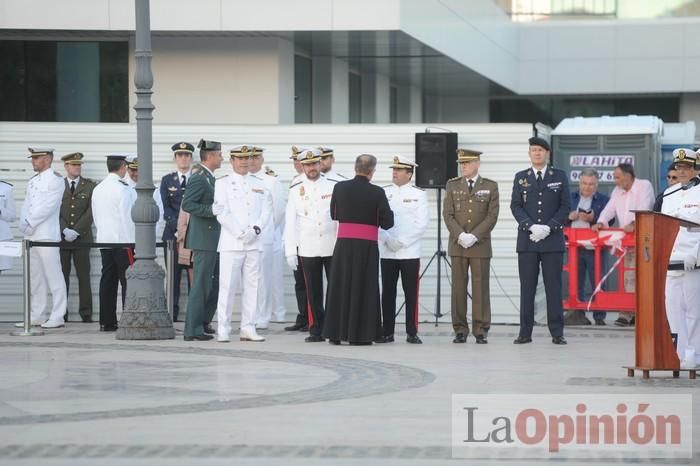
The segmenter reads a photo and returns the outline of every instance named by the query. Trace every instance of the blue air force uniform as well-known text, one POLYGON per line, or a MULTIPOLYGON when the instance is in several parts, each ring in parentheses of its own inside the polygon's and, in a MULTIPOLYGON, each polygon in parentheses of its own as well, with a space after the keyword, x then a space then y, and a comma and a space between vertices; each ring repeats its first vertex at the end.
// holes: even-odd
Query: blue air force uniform
POLYGON ((562 278, 563 254, 565 249, 564 230, 570 209, 569 187, 567 177, 564 171, 547 166, 542 169, 540 182, 533 167, 519 172, 515 175, 510 207, 518 225, 517 247, 520 282, 520 329, 519 338, 531 339, 534 320, 534 298, 541 264, 546 294, 548 325, 552 337, 563 337, 562 278), (550 229, 549 235, 537 242, 530 239, 532 225, 547 225, 550 229))

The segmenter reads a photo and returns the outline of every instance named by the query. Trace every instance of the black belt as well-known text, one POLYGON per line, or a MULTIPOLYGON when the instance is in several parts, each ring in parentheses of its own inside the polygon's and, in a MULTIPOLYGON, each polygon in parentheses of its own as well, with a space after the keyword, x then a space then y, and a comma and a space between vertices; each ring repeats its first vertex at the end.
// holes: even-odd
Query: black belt
MULTIPOLYGON (((668 267, 667 268, 668 271, 673 271, 677 270, 682 271, 686 268, 684 268, 684 263, 680 262, 681 263, 675 262, 673 263, 669 263, 668 267)), ((699 269, 700 267, 696 265, 693 270, 699 269)))

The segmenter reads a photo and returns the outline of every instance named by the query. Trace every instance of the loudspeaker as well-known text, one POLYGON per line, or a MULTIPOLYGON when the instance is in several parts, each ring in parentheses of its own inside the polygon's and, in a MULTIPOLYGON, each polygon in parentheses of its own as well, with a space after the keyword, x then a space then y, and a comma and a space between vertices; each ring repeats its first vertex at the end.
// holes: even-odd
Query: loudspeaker
POLYGON ((415 185, 422 188, 445 188, 447 180, 457 176, 457 133, 415 133, 415 160, 417 164, 415 179, 415 185))

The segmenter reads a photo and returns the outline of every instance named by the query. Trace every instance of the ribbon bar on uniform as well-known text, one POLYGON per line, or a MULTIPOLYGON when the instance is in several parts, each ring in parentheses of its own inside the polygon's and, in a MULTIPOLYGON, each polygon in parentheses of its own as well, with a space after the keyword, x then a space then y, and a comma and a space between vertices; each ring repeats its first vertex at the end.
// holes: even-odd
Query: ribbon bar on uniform
POLYGON ((337 234, 338 239, 344 238, 349 239, 358 239, 378 242, 378 228, 376 225, 372 225, 353 223, 340 223, 338 227, 337 234))

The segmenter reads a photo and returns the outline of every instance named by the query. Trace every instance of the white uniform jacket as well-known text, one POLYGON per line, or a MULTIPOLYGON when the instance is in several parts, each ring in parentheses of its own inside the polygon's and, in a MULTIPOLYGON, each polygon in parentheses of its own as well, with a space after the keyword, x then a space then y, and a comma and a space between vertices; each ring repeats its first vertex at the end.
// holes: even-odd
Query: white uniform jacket
POLYGON ((128 186, 116 173, 111 173, 96 186, 93 192, 91 203, 94 223, 96 230, 96 242, 103 243, 135 243, 135 226, 130 212, 136 200, 136 191, 128 186))
POLYGON ((319 257, 325 257, 332 256, 336 241, 337 229, 337 222, 331 219, 330 210, 330 203, 335 182, 321 176, 315 181, 311 181, 304 177, 290 186, 285 218, 285 225, 284 240, 286 256, 319 257))
POLYGON ((273 211, 273 217, 274 229, 268 229, 262 232, 262 240, 264 245, 270 245, 281 238, 275 235, 275 232, 282 229, 284 224, 285 206, 284 192, 282 186, 277 177, 265 173, 263 169, 255 173, 249 174, 262 180, 266 188, 270 193, 272 199, 273 211))
POLYGON ((380 230, 379 243, 380 257, 386 259, 410 259, 421 258, 421 239, 427 228, 429 221, 427 197, 425 192, 411 185, 407 184, 400 187, 394 184, 384 187, 391 209, 394 214, 394 226, 388 230, 380 230), (389 238, 393 238, 403 243, 404 247, 396 251, 391 251, 386 242, 389 238))
POLYGON ((16 206, 13 194, 13 189, 12 185, 4 181, 0 181, 0 240, 13 240, 13 235, 10 227, 10 223, 16 220, 16 206))
POLYGON ((222 251, 234 251, 263 250, 263 236, 268 229, 274 232, 272 196, 261 179, 253 175, 242 175, 233 172, 218 179, 215 184, 214 203, 224 206, 224 211, 216 217, 222 227, 217 250, 222 251), (260 234, 247 243, 244 240, 244 234, 257 225, 261 230, 260 234))
MULTIPOLYGON (((700 224, 700 185, 686 190, 682 190, 671 195, 665 198, 662 207, 662 213, 694 222, 700 224)), ((681 226, 675 241, 670 258, 670 262, 683 262, 686 257, 696 257, 697 259, 700 245, 700 232, 691 232, 686 228, 681 226)), ((675 185, 668 189, 679 188, 679 186, 675 185)))
POLYGON ((25 239, 37 241, 60 241, 61 237, 59 217, 62 198, 65 188, 64 179, 50 168, 31 178, 28 183, 26 196, 19 220, 20 231, 25 232, 25 239), (25 222, 29 224, 34 231, 30 234, 22 230, 25 222))
POLYGON ((332 169, 326 173, 322 173, 322 176, 333 182, 338 182, 347 180, 348 178, 332 169))

